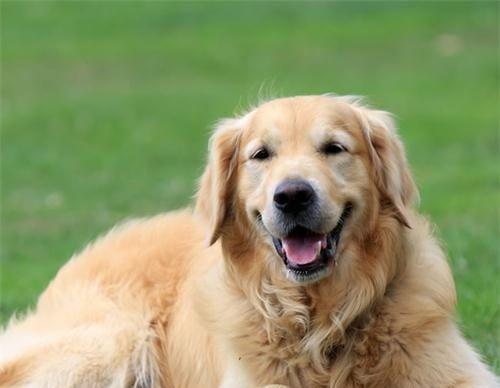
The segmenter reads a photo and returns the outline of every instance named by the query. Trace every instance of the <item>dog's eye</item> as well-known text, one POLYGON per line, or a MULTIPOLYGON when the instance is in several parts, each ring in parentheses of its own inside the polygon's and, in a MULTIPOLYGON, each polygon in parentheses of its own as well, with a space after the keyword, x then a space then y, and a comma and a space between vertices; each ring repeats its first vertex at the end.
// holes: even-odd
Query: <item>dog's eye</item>
POLYGON ((264 160, 269 158, 270 157, 270 153, 266 147, 260 147, 251 157, 251 159, 260 160, 264 160))
POLYGON ((322 152, 327 155, 332 155, 340 153, 346 151, 345 147, 339 143, 335 142, 328 142, 330 143, 326 143, 321 149, 321 153, 322 152))

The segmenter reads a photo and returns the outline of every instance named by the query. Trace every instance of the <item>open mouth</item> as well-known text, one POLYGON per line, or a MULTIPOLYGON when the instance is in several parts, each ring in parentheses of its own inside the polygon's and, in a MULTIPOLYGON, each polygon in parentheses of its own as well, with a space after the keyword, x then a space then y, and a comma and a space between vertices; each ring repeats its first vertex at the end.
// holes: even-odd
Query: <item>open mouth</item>
POLYGON ((273 236, 273 243, 278 254, 282 258, 290 276, 295 280, 299 282, 312 282, 318 280, 328 273, 330 263, 336 264, 336 255, 342 230, 344 225, 352 210, 352 205, 347 203, 335 228, 329 234, 320 234, 301 226, 297 226, 286 236, 280 239, 273 236))

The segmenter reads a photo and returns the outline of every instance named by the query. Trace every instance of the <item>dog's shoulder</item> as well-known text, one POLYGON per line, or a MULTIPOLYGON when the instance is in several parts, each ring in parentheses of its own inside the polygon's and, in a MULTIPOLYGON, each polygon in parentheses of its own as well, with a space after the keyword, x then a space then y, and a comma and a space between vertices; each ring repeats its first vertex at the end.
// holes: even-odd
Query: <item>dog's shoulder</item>
POLYGON ((434 234, 433 228, 427 219, 421 216, 414 216, 412 222, 412 229, 406 232, 406 247, 400 272, 390 284, 381 300, 363 317, 352 328, 351 348, 354 359, 351 378, 355 385, 363 386, 373 384, 375 380, 377 386, 474 386, 479 382, 491 381, 491 385, 483 386, 495 386, 495 378, 479 360, 472 347, 465 341, 456 324, 454 311, 456 300, 455 289, 449 265, 445 254, 434 234))

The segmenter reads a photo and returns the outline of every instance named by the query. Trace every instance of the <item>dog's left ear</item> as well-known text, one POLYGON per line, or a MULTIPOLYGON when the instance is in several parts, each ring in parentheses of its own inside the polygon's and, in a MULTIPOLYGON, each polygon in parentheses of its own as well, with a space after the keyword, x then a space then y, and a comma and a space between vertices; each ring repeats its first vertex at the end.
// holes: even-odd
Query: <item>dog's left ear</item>
POLYGON ((395 123, 392 117, 388 112, 369 109, 362 107, 360 108, 363 131, 374 170, 374 176, 375 182, 378 187, 383 199, 387 201, 393 208, 395 217, 406 227, 411 227, 407 215, 409 207, 418 197, 418 192, 408 165, 403 145, 398 136, 395 123))
POLYGON ((196 199, 196 212, 208 221, 209 228, 207 238, 207 242, 210 246, 220 237, 222 227, 231 209, 235 185, 239 146, 241 133, 240 124, 238 119, 224 119, 218 123, 212 136, 209 142, 209 156, 207 166, 201 179, 196 199))

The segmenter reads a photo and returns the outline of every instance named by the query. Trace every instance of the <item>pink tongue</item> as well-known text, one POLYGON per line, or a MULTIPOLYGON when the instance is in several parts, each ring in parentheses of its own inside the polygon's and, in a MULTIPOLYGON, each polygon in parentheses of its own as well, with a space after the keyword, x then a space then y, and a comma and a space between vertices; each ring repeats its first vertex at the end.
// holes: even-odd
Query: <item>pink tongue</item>
POLYGON ((297 236, 282 238, 283 248, 286 254, 287 260, 293 264, 302 265, 308 264, 314 261, 320 253, 322 247, 326 247, 326 235, 314 235, 310 236, 304 237, 297 236))

